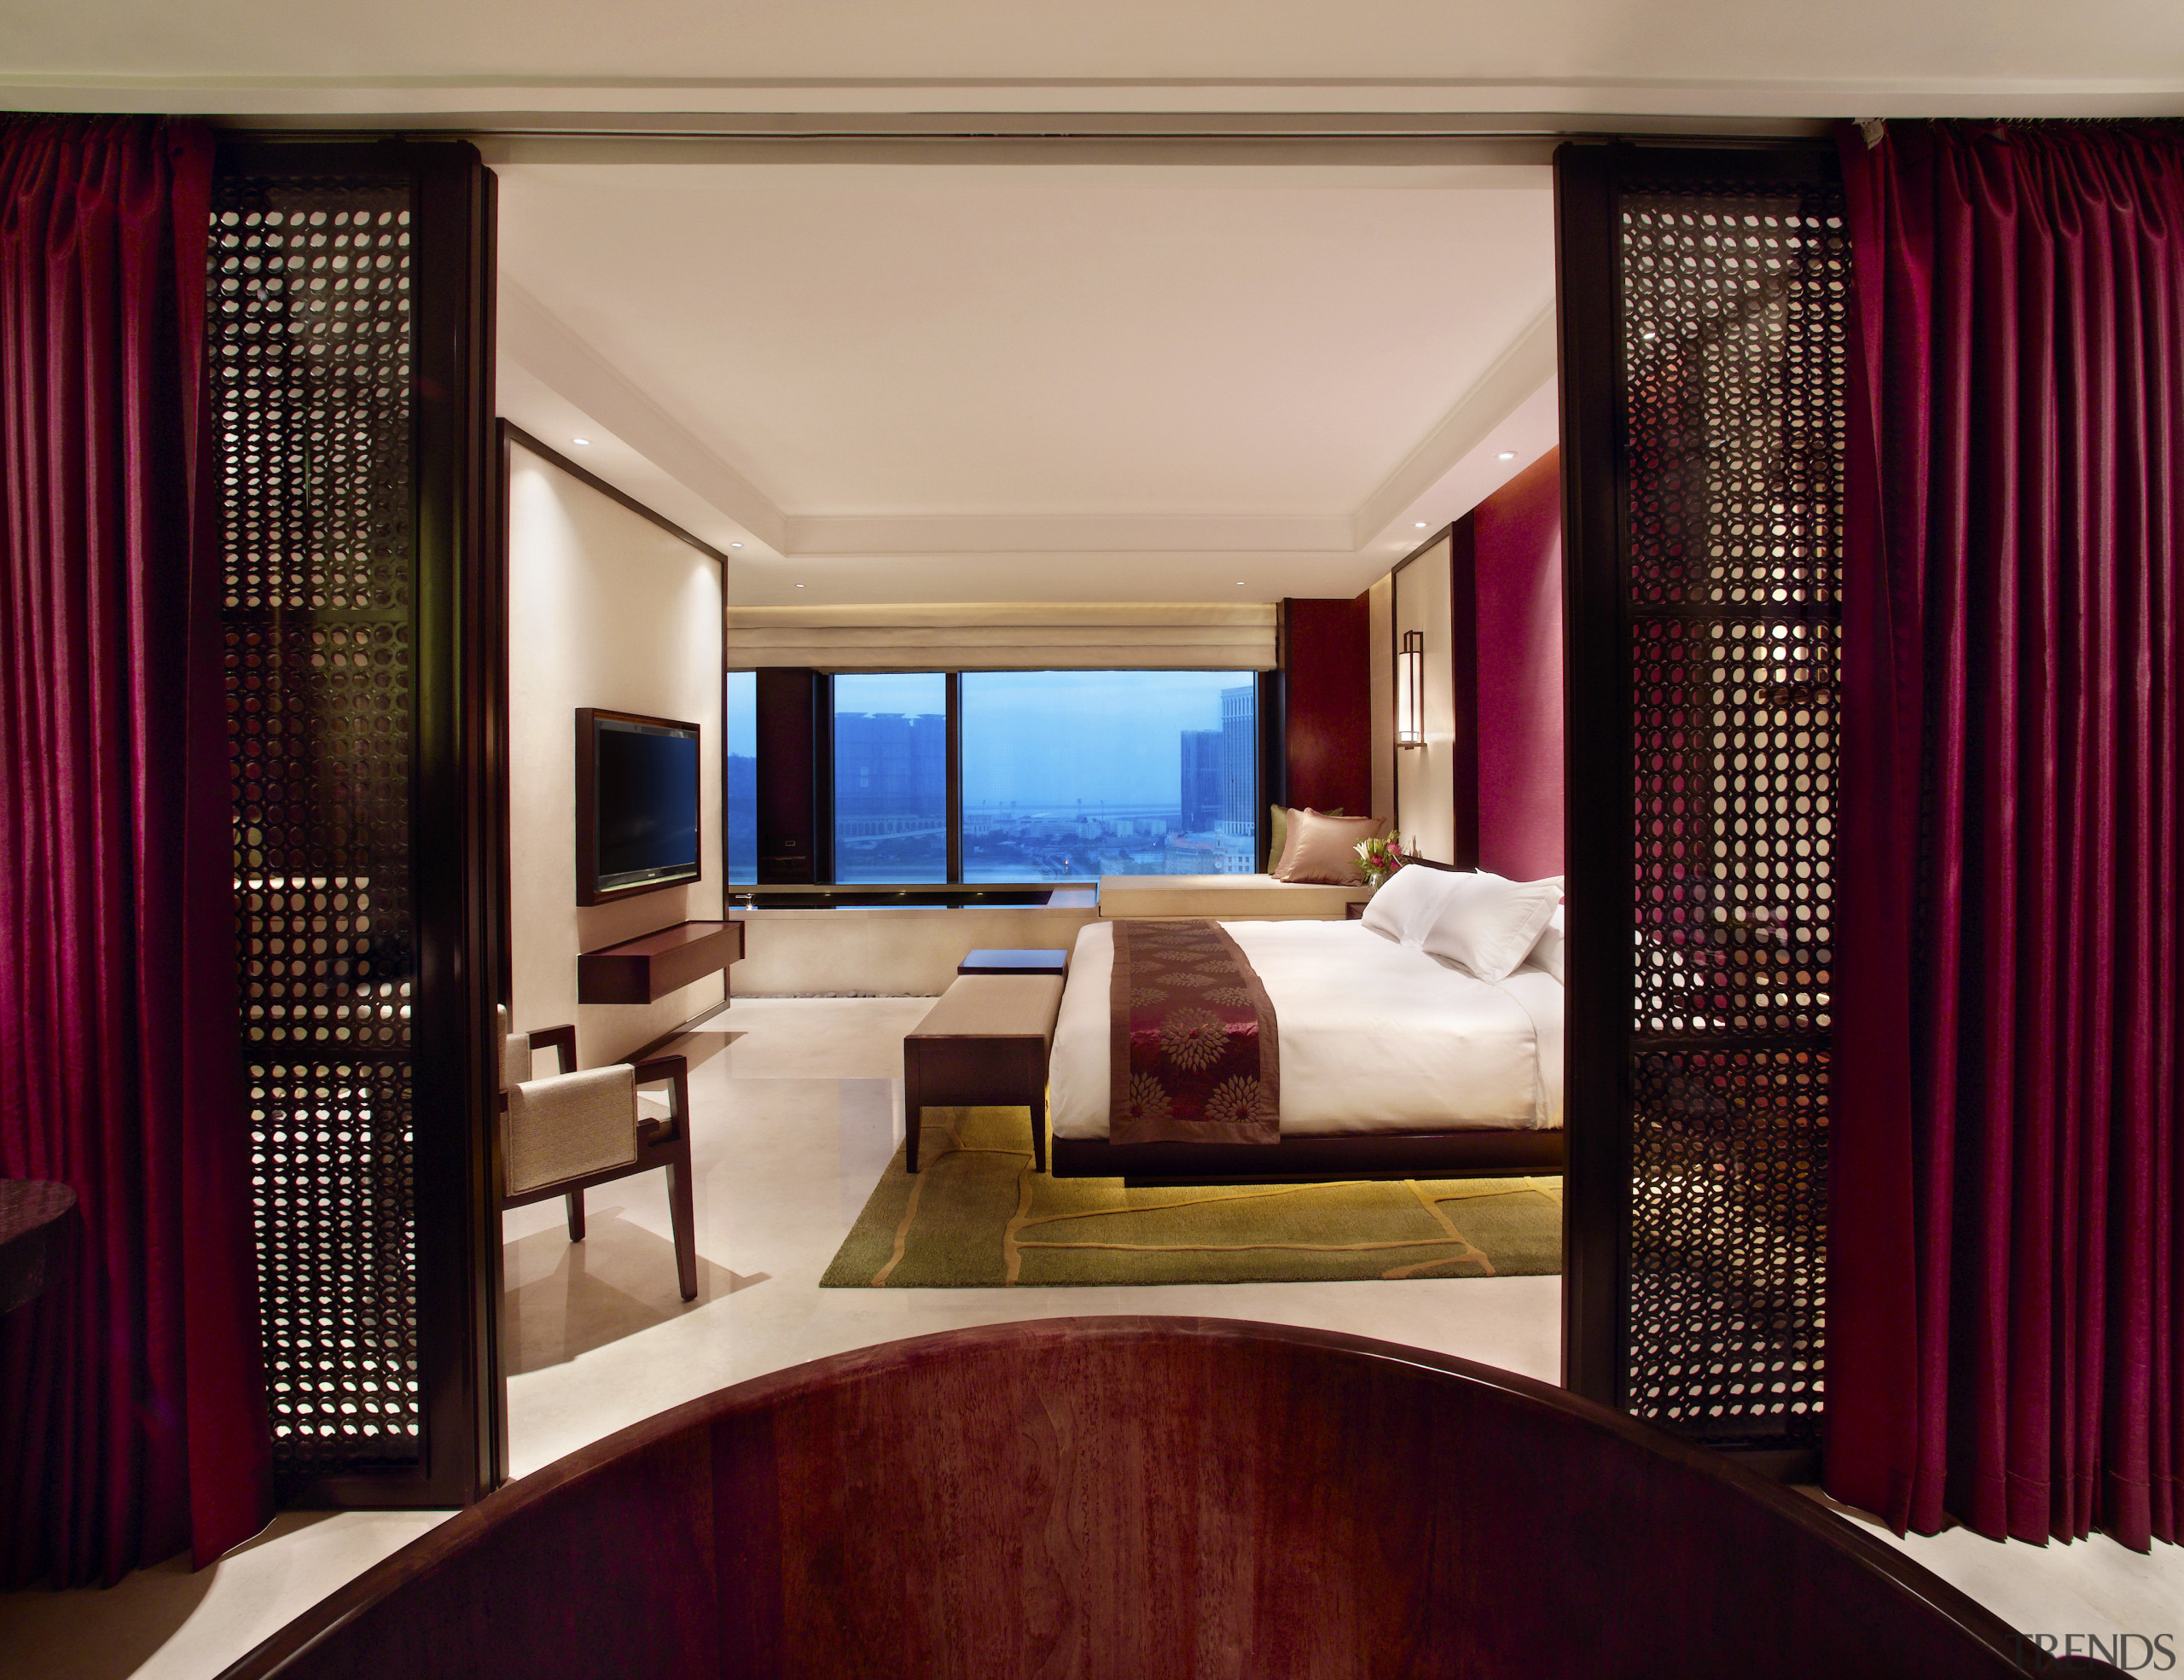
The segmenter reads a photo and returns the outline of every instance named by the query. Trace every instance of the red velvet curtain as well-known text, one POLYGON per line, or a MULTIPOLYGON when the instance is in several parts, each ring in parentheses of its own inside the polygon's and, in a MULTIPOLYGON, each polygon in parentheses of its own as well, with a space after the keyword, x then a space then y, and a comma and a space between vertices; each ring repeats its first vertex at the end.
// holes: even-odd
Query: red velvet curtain
POLYGON ((0 121, 0 600, 7 648, 0 731, 0 1174, 66 1182, 81 1205, 70 1267, 60 1285, 0 1323, 0 1580, 107 1581, 189 1546, 200 1564, 254 1532, 270 1512, 270 1461, 251 1234, 248 1133, 239 1071, 217 540, 203 363, 212 142, 201 125, 144 119, 29 118, 0 121))
POLYGON ((1857 290, 1844 648, 1844 716, 1828 1318, 1827 1485, 1837 1497, 1927 1532, 1949 1514, 1990 1538, 2082 1538, 2095 1526, 2140 1549, 2184 1526, 2184 1160, 2178 1146, 2184 840, 2184 136, 2172 127, 1893 124, 1873 148, 1853 129, 1842 140, 1857 290))

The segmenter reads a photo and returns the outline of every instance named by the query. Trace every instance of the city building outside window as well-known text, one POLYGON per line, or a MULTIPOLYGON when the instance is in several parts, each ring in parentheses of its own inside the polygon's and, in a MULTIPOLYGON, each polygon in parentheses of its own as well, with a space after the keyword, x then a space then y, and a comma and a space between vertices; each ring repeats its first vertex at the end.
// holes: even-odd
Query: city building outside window
POLYGON ((919 883, 947 881, 946 679, 936 673, 844 675, 834 678, 834 876, 838 883, 919 883))
MULTIPOLYGON (((961 881, 967 884, 1092 881, 1105 874, 1249 874, 1256 868, 1258 739, 1255 681, 1249 672, 1153 671, 974 671, 961 674, 957 726, 961 730, 961 881)), ((834 882, 844 885, 912 885, 948 882, 947 678, 944 673, 842 673, 831 678, 834 882)), ((729 884, 752 886, 758 877, 756 672, 735 671, 727 674, 723 836, 729 884)))
POLYGON ((1089 881, 1105 874, 1250 874, 1256 863, 1257 727, 1254 682, 1249 674, 1231 671, 1074 671, 966 672, 961 681, 963 878, 967 882, 1089 881))

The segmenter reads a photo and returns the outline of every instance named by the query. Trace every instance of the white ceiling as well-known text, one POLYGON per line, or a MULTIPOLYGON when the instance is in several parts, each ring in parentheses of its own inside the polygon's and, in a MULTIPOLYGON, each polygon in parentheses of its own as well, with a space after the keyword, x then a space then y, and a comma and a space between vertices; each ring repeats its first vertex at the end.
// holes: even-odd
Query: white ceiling
POLYGON ((370 6, 252 0, 11 0, 0 63, 0 100, 36 108, 245 111, 1400 111, 1666 113, 1801 115, 2166 113, 2184 108, 2184 8, 2166 0, 1838 0, 1823 7, 1786 0, 624 0, 610 9, 578 0, 380 0, 370 6))
POLYGON ((1550 178, 1539 166, 1415 167, 828 165, 501 166, 505 413, 634 493, 659 498, 624 475, 648 462, 712 509, 682 509, 698 534, 746 544, 735 593, 750 602, 886 589, 884 598, 1104 597, 1124 587, 1159 598, 1247 597, 1361 588, 1416 525, 1414 504, 1548 380, 1553 288, 1550 178))
POLYGON ((1228 522, 1253 514, 1270 528, 1347 516, 1551 300, 1551 183, 1545 170, 1350 171, 894 167, 560 167, 502 166, 502 261, 510 277, 642 387, 659 394, 793 517, 1079 516, 1228 522))

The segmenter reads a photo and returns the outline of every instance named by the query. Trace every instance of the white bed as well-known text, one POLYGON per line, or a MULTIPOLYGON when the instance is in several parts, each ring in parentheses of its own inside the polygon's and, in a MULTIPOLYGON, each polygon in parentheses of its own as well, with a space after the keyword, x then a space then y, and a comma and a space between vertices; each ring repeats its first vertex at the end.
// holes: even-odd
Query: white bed
MULTIPOLYGON (((1417 948, 1397 944, 1357 921, 1223 921, 1260 977, 1275 1013, 1280 1046, 1281 1135, 1288 1136, 1559 1128, 1563 1106, 1563 985, 1551 972, 1528 963, 1499 984, 1485 983, 1417 948)), ((1113 958, 1113 924, 1094 921, 1079 931, 1048 1063, 1051 1134, 1057 1139, 1106 1140, 1109 1117, 1109 994, 1113 958)))

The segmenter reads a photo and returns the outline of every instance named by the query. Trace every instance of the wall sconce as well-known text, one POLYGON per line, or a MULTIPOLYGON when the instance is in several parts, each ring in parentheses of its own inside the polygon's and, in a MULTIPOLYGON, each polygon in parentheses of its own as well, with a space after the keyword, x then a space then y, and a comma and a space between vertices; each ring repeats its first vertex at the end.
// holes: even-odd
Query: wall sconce
POLYGON ((1414 630, 1403 633, 1396 666, 1396 745, 1400 748, 1420 747, 1425 744, 1422 693, 1423 669, 1423 631, 1414 630))

